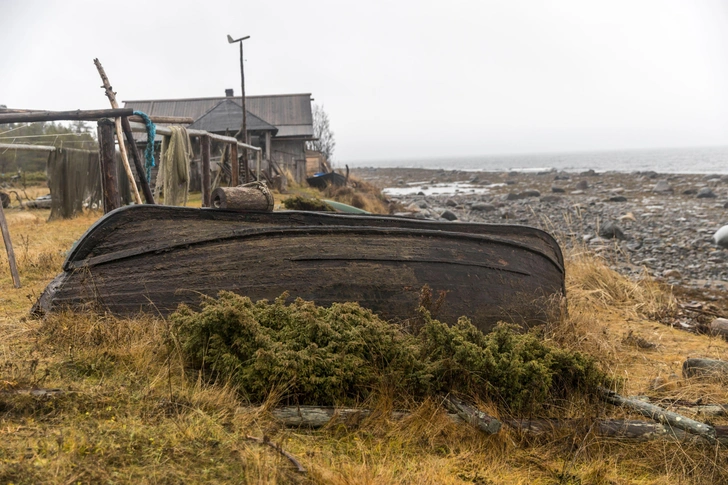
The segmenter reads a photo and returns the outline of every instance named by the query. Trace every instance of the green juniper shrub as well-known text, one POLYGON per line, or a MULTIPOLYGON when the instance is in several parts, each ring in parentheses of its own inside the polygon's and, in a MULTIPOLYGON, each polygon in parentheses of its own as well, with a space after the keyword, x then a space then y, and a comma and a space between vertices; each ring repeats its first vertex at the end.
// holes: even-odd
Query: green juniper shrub
POLYGON ((492 333, 484 334, 463 317, 452 327, 433 319, 425 309, 419 309, 423 324, 415 334, 410 334, 354 303, 336 303, 327 308, 299 299, 286 305, 286 293, 271 303, 265 300, 254 303, 248 298, 222 291, 217 298, 206 298, 199 313, 183 305, 171 318, 176 338, 188 365, 230 382, 251 402, 263 402, 273 389, 283 389, 283 400, 303 404, 346 405, 362 401, 375 389, 391 388, 402 398, 423 398, 428 395, 455 392, 491 400, 515 412, 536 406, 547 406, 552 397, 568 397, 574 393, 590 393, 599 385, 608 384, 608 379, 589 357, 545 344, 534 333, 520 333, 515 326, 500 324, 492 333))

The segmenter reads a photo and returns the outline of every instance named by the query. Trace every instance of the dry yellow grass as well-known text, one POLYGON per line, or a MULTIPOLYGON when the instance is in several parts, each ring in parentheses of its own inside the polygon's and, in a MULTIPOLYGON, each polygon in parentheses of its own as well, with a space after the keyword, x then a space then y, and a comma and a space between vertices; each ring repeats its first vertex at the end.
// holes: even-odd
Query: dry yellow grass
MULTIPOLYGON (((246 407, 223 383, 207 382, 186 372, 168 344, 170 337, 166 321, 154 318, 120 319, 92 315, 66 314, 39 321, 26 318, 35 297, 59 270, 64 254, 98 215, 90 214, 71 220, 46 223, 47 211, 25 212, 10 209, 7 214, 19 261, 23 289, 13 289, 4 257, 0 257, 0 428, 0 483, 244 483, 419 484, 703 484, 726 483, 728 472, 725 451, 699 445, 669 442, 628 443, 604 440, 585 432, 556 432, 533 438, 508 429, 491 438, 448 420, 437 402, 412 403, 412 416, 397 422, 384 417, 392 406, 385 394, 367 404, 383 411, 353 429, 337 426, 317 431, 283 429, 266 411, 271 403, 258 407, 246 407), (298 457, 309 473, 298 475, 288 461, 272 449, 246 440, 247 435, 270 438, 298 457), (63 389, 64 393, 41 398, 15 392, 36 387, 63 389)), ((721 384, 686 381, 679 377, 681 362, 690 355, 728 359, 728 342, 711 337, 691 334, 665 326, 650 318, 673 311, 675 303, 671 295, 650 281, 632 282, 618 275, 593 255, 574 253, 568 256, 568 314, 547 327, 545 335, 556 343, 595 355, 610 372, 625 379, 626 393, 693 399, 702 394, 713 402, 728 403, 728 390, 721 384), (643 350, 624 338, 630 333, 658 345, 653 349, 643 350), (662 389, 650 390, 650 382, 660 375, 669 382, 662 389)), ((618 410, 597 404, 585 409, 575 402, 565 415, 629 416, 618 410)))

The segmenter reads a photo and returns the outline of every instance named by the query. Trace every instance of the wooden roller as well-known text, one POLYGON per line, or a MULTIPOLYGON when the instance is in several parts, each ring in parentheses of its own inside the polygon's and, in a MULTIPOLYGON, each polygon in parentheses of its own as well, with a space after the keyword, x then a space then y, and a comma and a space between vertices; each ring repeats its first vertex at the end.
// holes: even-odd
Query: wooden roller
POLYGON ((220 187, 214 190, 212 194, 212 207, 220 209, 230 209, 252 211, 264 211, 269 212, 273 210, 274 204, 274 197, 264 183, 258 182, 251 183, 234 187, 220 187))

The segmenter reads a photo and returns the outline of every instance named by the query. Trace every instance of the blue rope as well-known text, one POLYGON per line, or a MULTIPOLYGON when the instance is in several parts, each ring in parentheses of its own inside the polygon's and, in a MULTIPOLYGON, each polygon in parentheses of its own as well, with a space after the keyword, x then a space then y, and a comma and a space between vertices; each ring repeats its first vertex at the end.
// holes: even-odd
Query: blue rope
POLYGON ((154 142, 156 134, 156 128, 154 124, 148 116, 148 115, 140 111, 134 111, 133 114, 141 117, 144 121, 147 131, 147 143, 145 151, 145 168, 147 181, 151 184, 151 169, 155 166, 154 155, 154 142))

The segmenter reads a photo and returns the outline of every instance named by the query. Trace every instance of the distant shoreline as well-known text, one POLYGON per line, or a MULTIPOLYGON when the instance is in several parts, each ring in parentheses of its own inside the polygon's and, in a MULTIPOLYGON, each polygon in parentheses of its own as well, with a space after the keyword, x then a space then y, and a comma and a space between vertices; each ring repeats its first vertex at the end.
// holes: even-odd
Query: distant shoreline
POLYGON ((396 159, 360 160, 335 163, 335 167, 343 169, 345 164, 351 168, 404 169, 457 170, 472 172, 495 172, 551 170, 578 173, 591 169, 601 173, 606 172, 626 173, 643 172, 653 172, 669 174, 728 174, 728 147, 715 147, 677 148, 664 149, 534 154, 466 156, 396 159))

